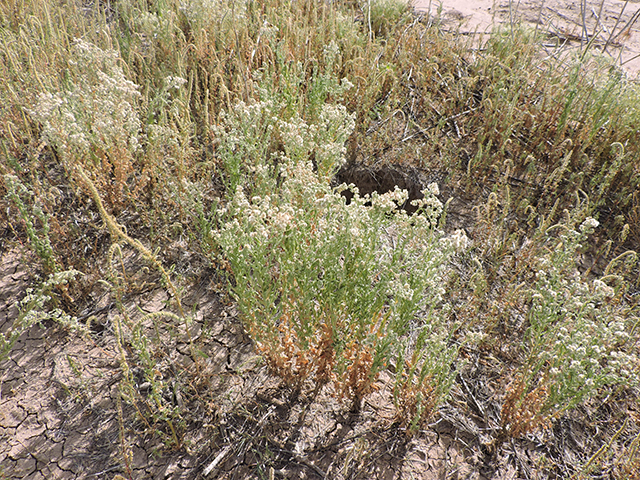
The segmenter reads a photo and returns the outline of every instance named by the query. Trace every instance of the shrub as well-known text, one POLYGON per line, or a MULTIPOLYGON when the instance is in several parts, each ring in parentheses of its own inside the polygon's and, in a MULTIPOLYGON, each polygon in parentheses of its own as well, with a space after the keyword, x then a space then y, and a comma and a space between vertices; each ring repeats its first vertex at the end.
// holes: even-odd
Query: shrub
MULTIPOLYGON (((452 242, 436 229, 442 208, 435 183, 424 192, 424 199, 414 202, 419 210, 413 217, 397 207, 407 201, 407 192, 397 188, 389 193, 360 196, 356 187, 344 185, 332 190, 330 173, 343 162, 344 148, 340 146, 348 134, 349 116, 343 108, 326 105, 322 111, 337 117, 328 129, 321 113, 319 125, 308 125, 301 120, 271 123, 288 139, 274 164, 241 164, 247 184, 255 187, 250 199, 239 181, 234 183, 235 192, 222 216, 223 224, 217 237, 233 272, 233 292, 246 327, 272 372, 282 378, 297 394, 308 380, 318 389, 330 382, 338 397, 354 402, 355 407, 370 392, 381 371, 394 364, 398 376, 395 392, 401 410, 421 420, 429 416, 450 387, 455 349, 448 345, 446 318, 440 311, 448 258, 453 252, 452 242), (319 149, 321 159, 315 168, 308 155, 319 149), (405 392, 417 390, 424 392, 414 396, 406 408, 405 392), (349 204, 341 193, 347 189, 354 194, 349 204)), ((236 173, 238 145, 244 145, 247 152, 260 148, 259 144, 250 148, 251 139, 263 139, 262 135, 232 137, 236 148, 222 150, 222 155, 229 154, 236 173)), ((226 132, 254 131, 253 116, 229 116, 226 132), (235 123, 249 120, 249 126, 235 123)), ((242 111, 259 111, 258 106, 251 109, 242 103, 242 111)))
POLYGON ((537 258, 537 279, 529 292, 531 305, 527 316, 529 324, 525 337, 525 359, 507 393, 502 409, 502 423, 511 436, 518 436, 548 424, 551 420, 596 394, 604 385, 637 385, 640 360, 637 354, 637 340, 630 337, 629 332, 637 321, 619 301, 625 283, 616 274, 593 280, 583 279, 576 268, 577 253, 598 224, 597 220, 589 217, 576 229, 569 223, 556 225, 547 230, 548 254, 537 258), (559 230, 560 234, 555 237, 554 232, 559 230))

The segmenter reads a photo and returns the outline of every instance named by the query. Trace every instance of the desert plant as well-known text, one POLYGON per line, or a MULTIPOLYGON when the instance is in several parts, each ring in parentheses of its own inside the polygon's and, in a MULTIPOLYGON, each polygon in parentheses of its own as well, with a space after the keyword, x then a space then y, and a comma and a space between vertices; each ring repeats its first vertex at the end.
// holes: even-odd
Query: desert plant
POLYGON ((365 17, 365 20, 371 40, 376 36, 387 36, 393 29, 396 24, 401 21, 403 17, 408 15, 410 11, 410 3, 405 1, 393 0, 367 0, 361 3, 361 8, 365 17))
POLYGON ((79 323, 77 319, 56 306, 53 302, 56 298, 55 289, 66 284, 77 277, 81 272, 71 270, 59 272, 49 275, 46 281, 41 282, 36 289, 28 288, 24 297, 18 303, 18 314, 9 329, 5 332, 0 334, 0 360, 6 358, 20 336, 35 324, 44 327, 43 322, 47 320, 52 320, 67 329, 87 333, 86 327, 79 323))
POLYGON ((46 91, 39 94, 36 106, 29 112, 32 118, 41 125, 43 141, 57 150, 69 176, 73 176, 76 163, 82 165, 87 173, 106 195, 109 204, 112 208, 121 209, 127 201, 128 182, 134 170, 135 157, 140 148, 139 139, 141 127, 136 101, 140 95, 137 85, 127 79, 120 63, 119 54, 114 50, 104 50, 90 43, 77 39, 72 46, 69 60, 68 81, 64 88, 59 91, 46 91))
MULTIPOLYGON (((325 389, 355 406, 388 377, 401 427, 416 434, 447 397, 461 364, 459 345, 487 371, 489 388, 505 386, 500 438, 517 437, 549 424, 571 409, 618 384, 621 390, 637 376, 637 268, 635 264, 640 218, 637 86, 610 62, 600 61, 592 41, 576 55, 557 47, 540 56, 540 35, 514 24, 474 43, 438 29, 438 20, 412 14, 407 2, 391 0, 320 1, 125 0, 114 2, 20 1, 0 2, 0 171, 4 178, 0 226, 7 225, 3 241, 29 244, 48 273, 74 267, 89 274, 79 287, 90 301, 95 284, 106 284, 119 314, 109 316, 123 375, 118 400, 123 452, 128 452, 122 398, 138 411, 140 420, 174 448, 180 445, 189 411, 200 413, 214 403, 205 361, 192 340, 193 318, 182 305, 184 273, 197 275, 199 292, 221 294, 219 279, 227 278, 244 324, 270 368, 296 393, 325 389), (403 190, 364 195, 333 177, 348 161, 373 175, 391 163, 398 172, 408 165, 415 177, 446 178, 446 192, 467 205, 456 207, 473 242, 467 255, 453 255, 456 248, 471 242, 460 232, 448 237, 436 227, 440 197, 431 185, 412 217, 396 208, 408 198, 403 190), (137 276, 128 269, 138 254, 157 271, 171 298, 163 313, 131 312, 137 276), (194 369, 174 363, 173 332, 185 333, 194 369), (575 209, 570 202, 584 190, 592 201, 575 209), (591 214, 606 227, 589 236, 591 214), (195 408, 183 409, 178 402, 180 385, 186 398, 195 408), (178 249, 182 265, 165 267, 178 249)), ((20 317, 1 340, 5 353, 20 333, 42 317, 66 320, 55 295, 68 292, 61 288, 35 287, 20 305, 20 317)), ((630 438, 615 435, 585 464, 585 474, 611 452, 621 476, 633 474, 639 441, 630 421, 630 438)), ((226 449, 210 468, 231 451, 247 451, 259 443, 245 434, 243 449, 226 449)), ((282 445, 262 462, 276 465, 288 447, 282 445)), ((477 408, 487 426, 496 421, 489 409, 477 408)), ((376 447, 368 435, 352 454, 376 447)), ((234 442, 227 423, 218 429, 225 442, 234 442)), ((343 475, 359 475, 347 459, 343 475)), ((207 318, 198 339, 209 341, 207 318)), ((622 32, 611 31, 604 49, 622 32)), ((124 459, 129 477, 133 461, 124 459)))
POLYGON ((14 175, 4 175, 4 180, 7 190, 7 198, 18 210, 21 220, 24 225, 30 246, 34 252, 42 261, 44 269, 49 273, 57 272, 59 269, 58 265, 49 236, 49 229, 50 231, 48 216, 43 211, 41 206, 34 201, 34 194, 14 175))
MULTIPOLYGON (((300 118, 270 123, 259 136, 252 133, 258 122, 253 121, 253 111, 261 118, 272 118, 263 111, 274 105, 262 103, 251 106, 241 104, 235 109, 246 114, 228 116, 226 132, 233 132, 233 148, 220 149, 223 160, 229 157, 232 177, 243 178, 253 194, 249 198, 239 181, 234 182, 235 192, 221 218, 224 222, 219 234, 219 242, 233 272, 233 291, 247 329, 272 370, 297 392, 310 379, 318 388, 332 382, 336 394, 357 404, 370 392, 380 372, 392 362, 397 362, 400 370, 396 394, 400 398, 407 389, 420 388, 428 381, 443 385, 426 356, 433 356, 447 365, 439 370, 450 372, 451 356, 440 356, 448 348, 445 342, 430 341, 443 333, 444 320, 436 310, 442 295, 441 282, 452 247, 435 228, 443 205, 436 199, 437 186, 433 185, 425 193, 425 198, 415 202, 419 212, 411 218, 397 207, 407 201, 407 192, 397 189, 382 195, 360 196, 356 188, 345 185, 334 191, 330 185, 332 175, 344 160, 344 142, 353 124, 343 107, 326 105, 321 109, 318 125, 309 125, 300 118), (285 150, 275 156, 276 162, 266 165, 264 139, 277 128, 285 150), (249 158, 260 163, 240 163, 236 153, 244 150, 254 152, 249 158), (340 193, 350 189, 353 197, 349 203, 340 193), (405 372, 403 367, 405 359, 414 364, 405 372), (311 153, 315 153, 316 169, 309 159, 311 153), (238 175, 238 165, 245 174, 238 175)), ((415 399, 429 414, 444 395, 415 399)), ((408 409, 407 413, 422 417, 422 410, 408 409)))
POLYGON ((582 278, 576 269, 577 252, 598 225, 597 220, 589 217, 576 230, 572 222, 557 224, 547 229, 548 254, 540 257, 537 263, 537 280, 530 292, 529 325, 525 337, 525 360, 508 389, 502 409, 502 424, 511 436, 517 437, 540 427, 548 426, 551 420, 596 394, 603 386, 630 385, 637 383, 640 359, 637 355, 637 339, 629 335, 632 326, 639 320, 618 302, 624 285, 619 276, 611 275, 590 281, 582 278))
MULTIPOLYGON (((440 283, 451 248, 433 228, 440 205, 429 191, 421 213, 411 218, 395 208, 406 200, 406 193, 398 190, 386 194, 360 197, 355 190, 351 204, 318 177, 308 162, 284 163, 279 173, 285 178, 280 191, 270 195, 247 198, 239 187, 226 212, 226 222, 220 232, 219 241, 234 273, 232 290, 240 308, 247 329, 272 370, 298 391, 309 378, 319 387, 332 381, 338 395, 358 403, 371 389, 381 370, 398 357, 422 361, 423 353, 414 350, 430 347, 429 354, 438 357, 445 345, 425 342, 436 332, 442 335, 443 321, 434 309, 439 304, 442 292, 440 283)), ((428 381, 426 373, 419 380, 428 381)))

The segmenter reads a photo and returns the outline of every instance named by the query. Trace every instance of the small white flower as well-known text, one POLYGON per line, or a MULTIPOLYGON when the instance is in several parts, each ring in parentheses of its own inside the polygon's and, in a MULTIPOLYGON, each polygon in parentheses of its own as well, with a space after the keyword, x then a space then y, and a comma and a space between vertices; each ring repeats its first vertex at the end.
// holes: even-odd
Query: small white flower
POLYGON ((598 227, 599 226, 599 222, 593 218, 592 217, 588 217, 580 226, 580 231, 588 235, 592 233, 593 233, 594 229, 598 227))
POLYGON ((456 252, 462 252, 466 251, 470 244, 470 240, 466 235, 465 231, 461 229, 454 231, 450 238, 451 243, 456 252))
POLYGON ((341 80, 341 86, 344 91, 348 90, 354 87, 354 83, 350 82, 346 77, 341 80))
POLYGON ((178 89, 182 86, 187 82, 187 80, 181 77, 177 76, 167 76, 164 80, 166 88, 169 90, 174 89, 178 89))
POLYGON ((436 196, 440 194, 438 184, 434 182, 427 186, 427 191, 433 195, 436 196))
POLYGON ((334 61, 334 60, 340 53, 340 49, 336 41, 334 40, 330 40, 332 41, 328 44, 324 46, 323 51, 324 56, 330 61, 334 61))
POLYGON ((594 292, 595 296, 599 299, 605 299, 614 297, 615 293, 615 290, 604 282, 598 279, 593 281, 594 292))

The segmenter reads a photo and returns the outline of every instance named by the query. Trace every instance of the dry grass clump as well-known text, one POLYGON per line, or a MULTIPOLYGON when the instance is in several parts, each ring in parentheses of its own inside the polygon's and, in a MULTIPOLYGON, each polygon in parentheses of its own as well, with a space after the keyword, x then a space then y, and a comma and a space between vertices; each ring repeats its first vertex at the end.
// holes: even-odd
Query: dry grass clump
MULTIPOLYGON (((119 310, 113 328, 123 375, 121 395, 169 446, 181 448, 186 415, 174 385, 189 383, 193 402, 213 402, 201 347, 212 339, 193 335, 192 315, 183 306, 184 288, 207 267, 216 273, 225 300, 235 303, 246 331, 271 372, 289 390, 288 402, 318 398, 324 389, 356 411, 375 390, 388 390, 396 409, 396 427, 419 436, 453 394, 461 395, 461 376, 474 356, 495 367, 490 404, 499 417, 480 419, 492 436, 490 455, 498 455, 506 440, 552 432, 563 418, 595 399, 614 398, 621 389, 637 401, 639 362, 637 249, 640 238, 638 90, 617 68, 584 50, 577 59, 541 57, 537 37, 529 31, 495 32, 478 49, 459 41, 397 1, 382 0, 362 2, 169 0, 161 1, 122 0, 108 4, 30 0, 0 4, 0 147, 5 241, 27 245, 44 273, 53 275, 25 299, 15 333, 41 318, 54 317, 75 328, 83 300, 98 284, 106 286, 119 310), (153 269, 170 296, 168 313, 131 316, 123 303, 134 288, 123 254, 125 245, 153 269), (388 166, 438 174, 439 184, 419 185, 417 199, 392 184, 362 196, 356 185, 336 185, 341 169, 355 166, 375 172, 388 166), (468 202, 465 230, 451 232, 441 191, 468 202), (161 336, 176 331, 188 345, 191 365, 174 364, 161 336), (181 268, 168 265, 175 244, 194 261, 181 268), (70 278, 75 269, 87 275, 70 278)), ((638 425, 606 439, 618 477, 634 472, 638 425)), ((580 476, 604 457, 598 445, 580 465, 561 466, 580 476)), ((3 351, 10 347, 15 334, 3 335, 3 351)))

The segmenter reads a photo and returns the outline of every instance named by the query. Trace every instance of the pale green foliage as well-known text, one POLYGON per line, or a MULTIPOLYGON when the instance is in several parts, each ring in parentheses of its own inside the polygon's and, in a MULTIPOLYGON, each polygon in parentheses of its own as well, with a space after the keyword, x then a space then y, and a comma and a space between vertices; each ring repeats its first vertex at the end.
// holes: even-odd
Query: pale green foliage
MULTIPOLYGON (((232 111, 222 114, 222 126, 214 128, 214 132, 219 143, 217 153, 222 160, 224 165, 228 188, 233 192, 238 185, 248 182, 253 178, 258 182, 267 181, 269 175, 263 170, 268 169, 269 149, 273 132, 278 121, 276 107, 272 101, 264 101, 248 104, 241 102, 237 103, 232 111)), ((266 186, 267 192, 274 186, 266 186)))
POLYGON ((75 74, 64 90, 59 92, 44 92, 39 95, 37 105, 28 113, 42 125, 42 137, 50 144, 60 149, 62 154, 86 156, 90 154, 92 149, 108 151, 114 148, 134 154, 139 147, 138 141, 141 125, 135 103, 139 94, 137 85, 127 79, 122 69, 118 53, 114 50, 103 50, 93 44, 77 39, 73 44, 69 61, 71 69, 75 74))
MULTIPOLYGON (((89 213, 47 198, 52 185, 88 188, 115 241, 129 244, 159 270, 180 311, 180 292, 156 255, 126 233, 126 227, 150 232, 149 243, 160 249, 179 235, 191 240, 185 252, 214 259, 219 247, 233 274, 230 283, 248 330, 272 369, 297 390, 306 384, 331 385, 338 396, 360 401, 386 367, 393 373, 395 402, 404 425, 414 432, 448 394, 461 363, 457 346, 484 342, 481 361, 493 355, 492 348, 515 354, 502 364, 505 383, 513 379, 502 421, 514 436, 539 426, 608 387, 632 384, 638 376, 636 296, 625 295, 629 279, 610 275, 594 280, 577 272, 576 258, 594 223, 573 220, 548 230, 576 191, 583 188, 593 201, 579 215, 613 211, 622 233, 603 232, 601 237, 638 237, 638 88, 611 69, 591 71, 583 60, 572 68, 538 55, 537 41, 523 32, 498 33, 472 54, 461 43, 411 16, 406 1, 323 2, 194 0, 93 2, 92 9, 75 2, 24 1, 0 5, 3 103, 0 123, 3 169, 22 176, 5 176, 10 222, 18 215, 30 243, 48 271, 59 270, 55 253, 63 241, 74 245, 87 231, 76 226, 95 224, 89 213), (436 227, 442 206, 432 185, 412 218, 395 208, 407 199, 402 190, 362 198, 353 187, 329 188, 331 178, 344 163, 347 139, 354 157, 366 166, 394 163, 420 168, 450 169, 450 190, 478 200, 498 181, 488 200, 496 214, 479 209, 479 223, 468 226, 476 245, 460 230, 446 238, 436 227), (468 285, 457 284, 450 268, 454 254, 470 251, 475 271, 468 285), (103 209, 101 197, 109 207, 133 199, 136 208, 116 219, 103 209), (227 192, 217 199, 219 182, 210 175, 217 167, 227 192), (532 233, 536 246, 517 251, 524 236, 532 233), (68 175, 48 167, 60 157, 68 175), (525 327, 497 330, 517 318, 525 327), (515 187, 498 198, 501 182, 515 187), (343 196, 344 188, 355 194, 348 205, 343 196), (58 234, 49 239, 49 219, 58 234)), ((163 341, 132 322, 131 336, 117 333, 124 371, 128 368, 125 350, 145 366, 157 415, 169 422, 174 446, 180 443, 171 422, 180 415, 158 397, 170 381, 156 378, 157 358, 152 354, 163 341)), ((25 297, 15 331, 2 338, 3 353, 25 328, 45 318, 74 323, 51 305, 48 291, 39 289, 25 297)), ((87 250, 78 249, 70 265, 87 265, 87 250)), ((183 313, 166 319, 189 328, 189 317, 183 313)), ((636 259, 629 251, 609 265, 636 259)), ((82 193, 75 189, 71 199, 82 205, 82 193)))
MULTIPOLYGON (((166 42, 171 42, 174 35, 179 35, 180 33, 177 27, 177 22, 178 12, 171 9, 164 9, 161 13, 135 10, 131 12, 126 13, 132 17, 131 20, 134 24, 139 34, 144 46, 148 49, 156 42, 153 41, 159 38, 166 42)), ((123 11, 128 9, 122 5, 123 11)))
MULTIPOLYGON (((521 385, 511 391, 511 396, 520 388, 519 396, 541 388, 537 407, 531 411, 539 417, 539 423, 577 405, 597 393, 600 388, 607 385, 632 385, 638 382, 637 373, 640 368, 640 358, 637 353, 637 339, 632 339, 628 333, 639 318, 629 315, 615 298, 620 292, 606 283, 613 281, 621 286, 621 278, 611 275, 607 278, 592 280, 583 279, 576 267, 577 253, 598 224, 596 220, 589 217, 575 230, 572 225, 559 224, 548 230, 549 253, 536 260, 537 280, 530 290, 531 304, 528 314, 529 326, 525 339, 525 359, 517 376, 521 385), (558 237, 552 234, 559 230, 558 237)), ((518 417, 512 415, 503 420, 517 428, 518 417)), ((517 400, 521 408, 528 408, 524 396, 517 400)))
POLYGON ((187 0, 181 3, 180 11, 183 13, 194 29, 205 29, 232 30, 247 22, 247 0, 187 0))
POLYGON ((125 76, 118 53, 114 50, 105 50, 82 40, 75 40, 71 50, 68 79, 61 91, 40 93, 36 104, 28 114, 41 125, 43 141, 57 151, 71 177, 77 174, 75 166, 80 164, 100 188, 108 192, 107 201, 111 206, 119 208, 126 202, 124 195, 129 188, 128 181, 134 170, 135 157, 141 149, 139 141, 141 123, 136 102, 139 96, 138 87, 125 76))
POLYGON ((429 407, 417 412, 427 417, 447 393, 454 375, 450 372, 456 350, 448 347, 445 317, 439 312, 449 257, 460 242, 447 239, 435 229, 443 207, 436 197, 436 184, 425 191, 425 199, 415 202, 420 211, 411 217, 397 207, 407 201, 407 192, 397 189, 387 193, 361 197, 355 187, 344 185, 334 191, 330 185, 331 176, 344 161, 344 144, 354 121, 342 106, 324 105, 317 124, 310 125, 297 117, 285 122, 273 117, 273 103, 261 102, 250 105, 239 103, 227 117, 221 153, 233 178, 243 179, 252 192, 249 198, 240 182, 235 182, 235 192, 221 218, 225 221, 217 237, 234 273, 233 291, 245 323, 258 348, 274 371, 297 389, 309 378, 319 387, 331 381, 338 395, 357 402, 369 392, 380 372, 390 364, 398 364, 397 396, 403 396, 404 389, 436 381, 437 399, 424 398, 429 407), (285 151, 273 156, 277 163, 268 164, 264 140, 277 130, 285 151), (354 196, 348 204, 341 191, 350 189, 354 196), (313 152, 317 163, 317 172, 309 159, 313 152))
POLYGON ((370 31, 372 35, 387 35, 393 28, 393 26, 401 20, 403 16, 408 14, 410 7, 410 1, 390 0, 368 0, 359 2, 365 15, 370 31))
POLYGON ((36 289, 28 288, 25 296, 18 304, 18 315, 8 331, 0 334, 0 360, 4 359, 9 353, 20 336, 35 324, 42 326, 43 321, 52 320, 68 329, 85 332, 87 328, 80 324, 75 317, 69 315, 59 308, 51 307, 51 303, 53 296, 52 289, 57 286, 63 286, 80 274, 80 272, 73 270, 54 273, 36 289))
POLYGON ((218 154, 224 163, 228 189, 232 192, 240 185, 253 189, 254 193, 269 192, 275 188, 274 164, 281 160, 282 152, 272 152, 274 139, 280 138, 286 156, 295 161, 306 161, 311 155, 315 156, 318 174, 326 183, 343 163, 346 150, 344 145, 355 124, 354 116, 342 105, 326 104, 321 107, 317 122, 309 124, 298 116, 285 120, 279 116, 283 111, 283 103, 273 100, 248 103, 238 102, 231 111, 222 115, 222 125, 213 129, 219 141, 218 154))
POLYGON ((545 362, 539 373, 547 375, 551 386, 549 408, 566 408, 579 403, 603 385, 633 382, 633 373, 640 365, 640 358, 634 353, 627 354, 629 336, 627 331, 633 318, 624 318, 623 310, 614 299, 617 292, 603 280, 584 281, 575 268, 576 252, 587 239, 587 234, 592 233, 598 222, 588 217, 581 225, 579 230, 568 229, 560 235, 556 247, 548 258, 541 259, 529 315, 530 327, 527 340, 530 350, 530 358, 545 362))
POLYGON ((44 266, 49 272, 53 272, 57 270, 57 264, 49 236, 49 226, 48 217, 43 211, 40 205, 34 203, 33 194, 15 175, 4 175, 4 179, 7 190, 7 198, 15 205, 19 212, 21 218, 24 223, 31 247, 36 254, 43 262, 44 266))

